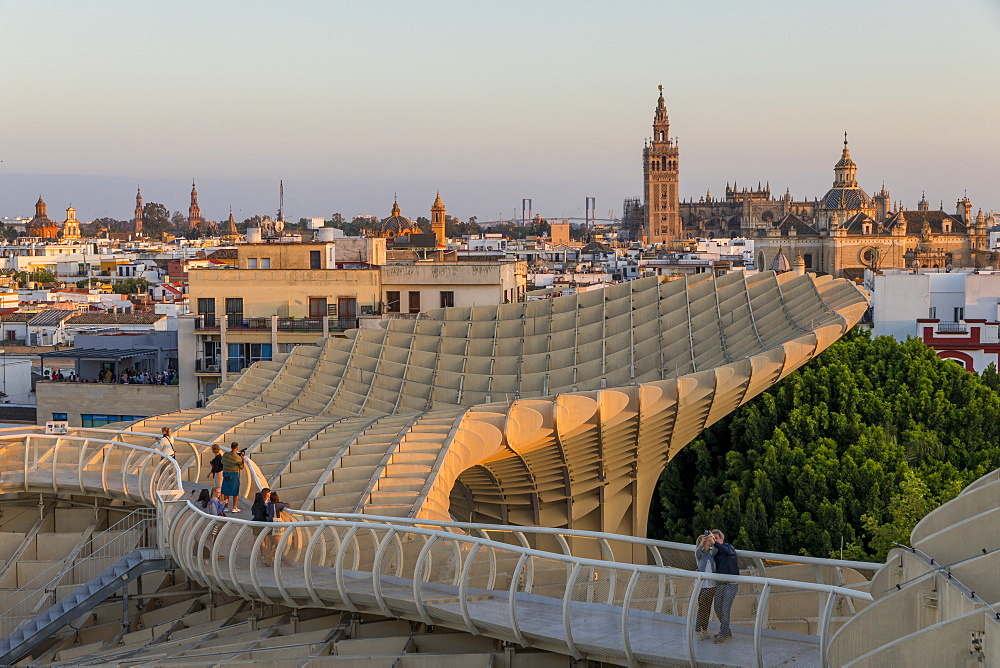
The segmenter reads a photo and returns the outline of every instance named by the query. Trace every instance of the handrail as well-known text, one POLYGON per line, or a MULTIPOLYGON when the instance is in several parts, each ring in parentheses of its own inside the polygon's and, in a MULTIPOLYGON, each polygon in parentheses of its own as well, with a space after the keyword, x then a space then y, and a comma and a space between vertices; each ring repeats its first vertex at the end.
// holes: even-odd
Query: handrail
MULTIPOLYGON (((412 526, 406 530, 412 534, 467 543, 471 546, 500 548, 529 556, 565 562, 570 565, 579 563, 583 566, 598 568, 616 568, 694 580, 705 575, 698 572, 675 568, 572 556, 513 544, 503 543, 498 546, 497 542, 486 538, 412 526)), ((230 522, 257 528, 276 530, 316 527, 337 527, 351 529, 385 530, 399 532, 399 527, 355 521, 323 519, 290 523, 253 521, 229 516, 219 517, 207 514, 187 498, 182 501, 204 516, 220 522, 230 522)), ((869 593, 839 586, 755 576, 733 575, 714 573, 710 578, 715 581, 762 585, 769 584, 773 587, 786 587, 826 593, 831 591, 840 595, 867 601, 875 600, 869 593)))
MULTIPOLYGON (((11 593, 0 601, 0 624, 4 636, 9 635, 23 621, 32 617, 33 609, 39 607, 40 601, 33 595, 40 590, 46 597, 51 593, 55 604, 54 593, 67 576, 74 575, 79 581, 81 568, 99 559, 105 559, 111 556, 122 556, 136 547, 149 547, 144 544, 149 525, 155 521, 155 510, 148 508, 138 508, 123 517, 113 525, 98 533, 92 535, 88 541, 69 554, 57 560, 49 567, 11 593), (132 545, 126 550, 114 549, 121 546, 120 540, 134 538, 136 528, 140 529, 138 545, 132 545), (33 608, 20 615, 16 609, 27 602, 33 608), (120 534, 105 540, 112 533, 120 534), (79 555, 86 552, 87 556, 80 559, 79 555), (124 532, 130 532, 128 538, 124 532), (94 544, 100 545, 95 549, 94 544)), ((87 581, 90 577, 82 577, 83 582, 87 581)))
MULTIPOLYGON (((192 483, 201 481, 202 463, 202 458, 208 454, 204 450, 212 447, 216 443, 174 435, 175 443, 180 442, 190 444, 193 457, 191 461, 194 468, 192 483), (199 452, 195 445, 202 446, 203 450, 199 452)), ((45 426, 31 425, 19 427, 0 428, 0 443, 22 436, 26 430, 36 436, 43 436, 51 438, 69 438, 69 435, 44 434, 45 426)), ((268 482, 253 459, 249 455, 246 459, 248 480, 244 488, 244 497, 248 496, 254 488, 262 489, 268 486, 268 482)), ((156 433, 86 427, 80 428, 73 427, 73 432, 95 432, 105 434, 113 434, 117 436, 132 435, 147 437, 155 439, 162 435, 156 433)), ((123 442, 113 439, 99 439, 111 442, 123 442)))
MULTIPOLYGON (((496 532, 516 534, 577 537, 598 540, 609 540, 646 546, 684 551, 694 554, 696 546, 691 544, 618 534, 561 528, 486 524, 374 515, 359 513, 342 513, 299 510, 287 508, 281 511, 292 516, 298 515, 320 519, 331 518, 372 523, 417 526, 433 526, 459 529, 471 532, 496 532)), ((772 553, 740 549, 739 554, 741 558, 809 565, 843 567, 866 571, 876 571, 884 566, 880 563, 772 553)), ((565 552, 568 544, 559 543, 565 552)))
MULTIPOLYGON (((629 621, 641 613, 648 622, 668 627, 681 623, 662 609, 656 586, 665 580, 691 583, 692 591, 705 574, 685 569, 617 561, 603 542, 602 558, 590 558, 528 547, 523 527, 480 527, 479 535, 455 532, 463 523, 412 520, 372 521, 372 516, 336 519, 329 517, 272 523, 209 515, 184 496, 181 466, 161 451, 121 441, 28 433, 22 440, 25 490, 29 487, 29 471, 35 473, 34 485, 45 484, 51 466, 53 486, 57 469, 73 467, 80 491, 92 490, 97 475, 104 494, 140 500, 156 507, 161 546, 193 580, 250 599, 295 606, 340 608, 414 619, 506 638, 512 634, 530 644, 539 631, 519 626, 508 631, 490 630, 494 612, 478 615, 478 599, 507 597, 508 618, 517 624, 519 608, 541 605, 559 605, 562 633, 549 629, 566 653, 584 658, 590 625, 610 623, 615 630, 603 643, 610 655, 648 653, 636 644, 648 642, 647 634, 631 637, 629 621), (439 614, 440 600, 454 600, 460 609, 459 617, 439 614), (517 534, 517 544, 490 539, 489 530, 517 534), (306 585, 287 585, 290 574, 300 568, 306 585), (250 541, 249 568, 235 563, 250 541), (81 447, 80 456, 59 457, 60 449, 81 447), (505 580, 515 560, 517 579, 505 580), (91 467, 88 488, 81 465, 91 467), (538 579, 535 574, 545 571, 558 577, 538 579), (608 612, 595 614, 594 605, 608 606, 608 612), (619 601, 616 586, 619 581, 625 592, 619 601)), ((834 596, 872 602, 871 594, 841 586, 757 576, 713 574, 713 581, 750 586, 742 595, 757 596, 752 632, 740 631, 741 642, 753 643, 753 656, 763 657, 763 643, 794 642, 801 652, 803 640, 789 640, 765 633, 765 622, 776 618, 767 608, 779 590, 820 595, 820 634, 806 644, 819 652, 832 617, 827 611, 834 596)), ((626 537, 541 528, 534 533, 553 536, 565 546, 565 536, 618 540, 626 537)), ((74 485, 60 478, 60 490, 72 490, 74 485)), ((0 438, 0 445, 15 446, 9 439, 0 438)))

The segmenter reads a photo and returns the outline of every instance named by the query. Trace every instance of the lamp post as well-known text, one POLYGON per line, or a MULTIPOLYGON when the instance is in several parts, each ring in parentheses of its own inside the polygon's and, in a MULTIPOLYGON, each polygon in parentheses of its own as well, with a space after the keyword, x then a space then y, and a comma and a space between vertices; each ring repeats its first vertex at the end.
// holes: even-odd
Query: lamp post
POLYGON ((2 385, 3 383, 2 391, 4 398, 4 404, 9 400, 9 396, 6 392, 6 365, 5 350, 0 348, 0 367, 2 367, 2 385))

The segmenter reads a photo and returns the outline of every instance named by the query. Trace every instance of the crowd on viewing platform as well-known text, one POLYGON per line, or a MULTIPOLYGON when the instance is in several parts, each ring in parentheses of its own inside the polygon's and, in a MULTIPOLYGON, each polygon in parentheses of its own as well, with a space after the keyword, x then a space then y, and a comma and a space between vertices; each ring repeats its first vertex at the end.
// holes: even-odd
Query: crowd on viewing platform
POLYGON ((77 383, 105 383, 155 385, 178 385, 178 373, 174 370, 156 372, 136 371, 130 368, 115 374, 109 369, 105 369, 99 372, 96 378, 92 379, 79 376, 74 372, 65 375, 60 371, 45 375, 42 379, 47 381, 77 383))

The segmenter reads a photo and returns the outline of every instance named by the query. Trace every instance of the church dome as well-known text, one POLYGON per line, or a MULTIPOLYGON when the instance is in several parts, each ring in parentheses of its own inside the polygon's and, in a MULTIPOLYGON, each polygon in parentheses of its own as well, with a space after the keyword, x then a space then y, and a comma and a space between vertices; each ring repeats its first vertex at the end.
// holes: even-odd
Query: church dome
POLYGON ((770 268, 773 272, 780 273, 791 271, 792 267, 787 257, 780 248, 773 259, 770 268))
POLYGON ((417 228, 414 223, 404 216, 402 216, 397 202, 394 202, 390 217, 382 220, 380 230, 382 236, 391 238, 408 235, 417 228))
POLYGON ((834 187, 827 192, 820 201, 819 208, 830 210, 840 209, 857 210, 874 208, 873 200, 864 190, 859 187, 834 187))

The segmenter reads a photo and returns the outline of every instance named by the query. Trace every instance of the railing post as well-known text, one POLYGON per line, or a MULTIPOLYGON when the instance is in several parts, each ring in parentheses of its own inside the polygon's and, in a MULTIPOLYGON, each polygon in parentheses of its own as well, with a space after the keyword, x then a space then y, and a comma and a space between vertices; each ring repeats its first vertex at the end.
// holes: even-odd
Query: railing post
POLYGON ((508 616, 509 624, 514 634, 516 642, 521 645, 525 645, 525 641, 520 629, 517 619, 516 606, 517 593, 519 578, 526 561, 531 557, 526 553, 522 553, 518 561, 512 576, 508 594, 508 616))
POLYGON ((29 453, 32 436, 29 435, 24 438, 23 481, 24 491, 27 492, 29 488, 28 480, 29 460, 29 453))
POLYGON ((622 641, 627 661, 629 666, 636 666, 637 662, 634 656, 631 645, 628 625, 631 599, 640 574, 639 570, 633 570, 632 574, 628 582, 622 604, 621 621, 622 637, 622 641))
POLYGON ((250 561, 249 568, 251 583, 261 600, 269 604, 275 604, 264 591, 260 581, 257 563, 261 552, 263 543, 270 537, 270 527, 264 526, 256 537, 250 552, 250 561))
POLYGON ((696 649, 693 620, 695 620, 699 596, 703 586, 703 575, 699 572, 691 589, 688 607, 686 616, 685 635, 688 652, 689 665, 693 668, 697 666, 696 649))
POLYGON ((582 566, 581 562, 576 562, 572 567, 570 575, 567 579, 566 587, 564 592, 562 616, 563 625, 566 643, 569 654, 578 660, 582 659, 582 655, 579 652, 573 640, 570 615, 570 605, 572 598, 573 589, 582 566))
POLYGON ((427 539, 418 556, 414 569, 412 584, 416 609, 418 614, 425 624, 432 625, 433 621, 427 612, 422 597, 421 587, 423 580, 428 576, 424 574, 424 563, 428 556, 433 545, 438 539, 438 535, 433 535, 427 539))
MULTIPOLYGON (((281 555, 286 550, 286 546, 290 538, 293 534, 294 529, 282 526, 282 534, 274 548, 274 554, 272 560, 272 567, 276 586, 281 597, 290 607, 296 607, 295 602, 285 587, 283 580, 283 569, 281 566, 281 555)), ((283 523, 274 522, 275 525, 283 525, 287 523, 283 523)))
POLYGON ((393 617, 392 613, 386 605, 381 590, 381 574, 380 572, 382 559, 387 546, 397 531, 396 527, 391 527, 381 541, 380 541, 373 560, 372 569, 372 578, 373 592, 379 609, 388 617, 393 617))
POLYGON ((468 580, 474 559, 481 547, 481 543, 475 543, 464 561, 459 587, 459 597, 461 610, 467 631, 474 635, 478 635, 480 632, 473 622, 468 609, 468 600, 467 596, 468 588, 468 580))
POLYGON ((335 578, 340 597, 343 603, 350 611, 355 612, 359 611, 347 593, 343 570, 343 562, 347 546, 350 541, 354 540, 358 531, 358 526, 352 526, 343 540, 338 550, 335 565, 335 578))
POLYGON ((83 477, 84 464, 87 447, 89 444, 89 439, 85 439, 80 449, 80 453, 77 466, 78 478, 78 485, 81 493, 85 492, 85 487, 83 477))
POLYGON ((53 492, 58 493, 58 486, 56 474, 57 474, 58 455, 61 438, 56 437, 52 452, 51 468, 52 466, 51 481, 53 492))
POLYGON ((827 595, 827 599, 823 609, 819 624, 818 635, 819 635, 820 663, 821 668, 825 668, 829 665, 828 658, 828 653, 830 640, 829 627, 836 600, 836 596, 835 592, 831 591, 827 595))
MULTIPOLYGON (((323 603, 316 593, 312 576, 313 571, 312 566, 312 556, 316 542, 320 540, 326 531, 327 526, 319 526, 310 539, 306 549, 303 564, 303 572, 306 590, 308 595, 317 607, 322 607, 323 603)), ((325 562, 325 553, 326 555, 325 543, 323 543, 321 549, 321 564, 325 562)), ((339 537, 333 529, 333 534, 339 543, 339 537)))
POLYGON ((763 586, 758 600, 757 611, 755 619, 753 632, 754 652, 754 665, 758 668, 763 668, 764 664, 761 643, 762 632, 766 623, 768 615, 767 610, 769 594, 771 586, 770 582, 766 582, 763 586))

